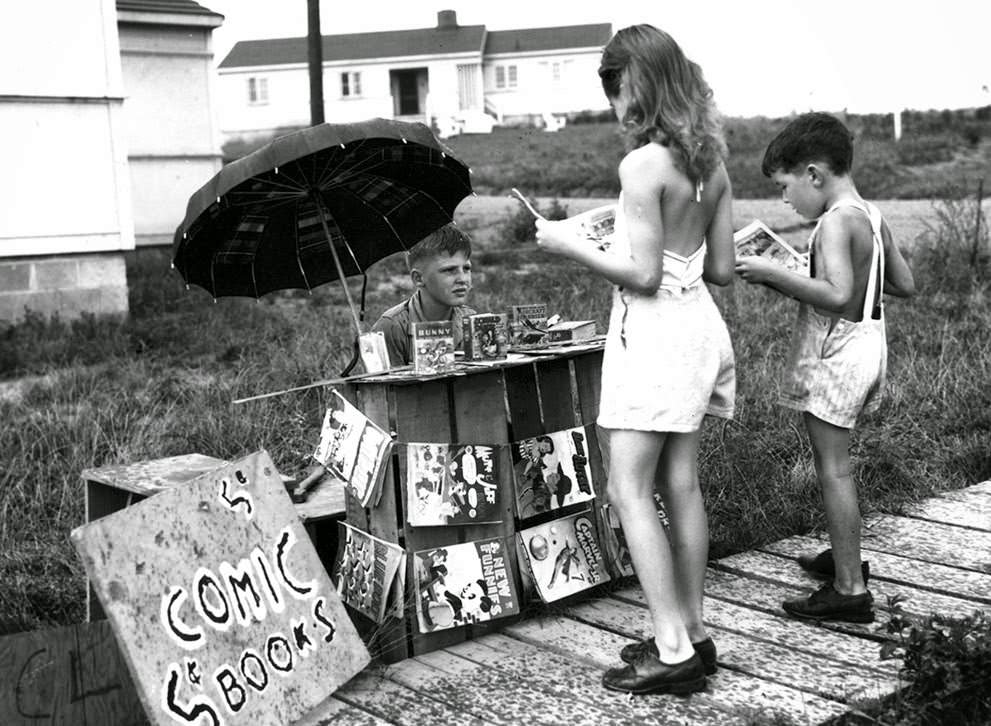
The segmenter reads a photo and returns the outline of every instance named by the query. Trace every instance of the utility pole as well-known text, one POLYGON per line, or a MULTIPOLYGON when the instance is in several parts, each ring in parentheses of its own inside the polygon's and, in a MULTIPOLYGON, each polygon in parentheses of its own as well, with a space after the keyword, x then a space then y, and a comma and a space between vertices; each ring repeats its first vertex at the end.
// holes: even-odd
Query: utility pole
POLYGON ((308 61, 310 96, 310 119, 313 126, 324 123, 323 76, 322 40, 320 24, 320 15, 319 0, 307 0, 308 8, 307 18, 308 22, 308 61))

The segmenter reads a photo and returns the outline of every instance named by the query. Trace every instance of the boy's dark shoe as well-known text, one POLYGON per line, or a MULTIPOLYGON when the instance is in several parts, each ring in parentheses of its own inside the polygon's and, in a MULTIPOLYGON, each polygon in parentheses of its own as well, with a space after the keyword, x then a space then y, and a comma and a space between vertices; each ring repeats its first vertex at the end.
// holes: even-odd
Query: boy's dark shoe
POLYGON ((706 683, 705 670, 701 659, 696 652, 687 660, 674 664, 665 664, 651 654, 644 652, 633 663, 617 668, 608 669, 601 680, 607 689, 633 694, 662 693, 686 694, 704 690, 706 683))
POLYGON ((828 620, 856 623, 869 623, 874 621, 873 597, 869 591, 859 595, 844 595, 836 592, 831 581, 815 591, 811 596, 783 601, 782 606, 786 612, 794 617, 819 621, 828 620))
MULTIPOLYGON (((621 649, 620 654, 621 660, 626 663, 632 663, 645 652, 656 658, 658 654, 654 638, 652 637, 628 645, 621 649)), ((717 650, 711 638, 707 638, 697 643, 692 643, 693 648, 702 661, 706 675, 713 675, 716 671, 717 650)))
MULTIPOLYGON (((795 558, 803 570, 818 578, 831 578, 835 577, 835 564, 831 549, 827 549, 815 555, 800 555, 795 558)), ((867 586, 870 573, 869 561, 861 561, 861 571, 865 587, 867 586)))

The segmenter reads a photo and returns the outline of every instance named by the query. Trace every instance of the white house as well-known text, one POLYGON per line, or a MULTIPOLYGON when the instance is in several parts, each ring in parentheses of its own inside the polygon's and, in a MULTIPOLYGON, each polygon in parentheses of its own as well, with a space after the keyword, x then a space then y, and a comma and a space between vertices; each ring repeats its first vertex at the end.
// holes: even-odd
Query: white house
MULTIPOLYGON (((435 28, 322 36, 325 117, 328 122, 349 122, 377 116, 422 121, 442 130, 491 130, 492 124, 525 123, 552 116, 562 118, 581 111, 608 109, 596 76, 601 50, 611 35, 611 25, 601 24, 498 31, 487 31, 484 25, 460 26, 453 10, 439 11, 435 28)), ((219 65, 218 112, 220 129, 225 140, 270 135, 282 128, 309 125, 309 88, 306 37, 239 41, 219 65)))
POLYGON ((224 18, 189 0, 75 0, 58 4, 57 11, 48 3, 21 3, 0 27, 0 116, 3 120, 0 148, 6 171, 0 178, 0 321, 17 322, 27 309, 68 319, 83 313, 125 313, 129 307, 124 252, 135 248, 135 244, 168 242, 184 213, 188 196, 220 168, 219 140, 210 102, 213 81, 211 32, 224 18))

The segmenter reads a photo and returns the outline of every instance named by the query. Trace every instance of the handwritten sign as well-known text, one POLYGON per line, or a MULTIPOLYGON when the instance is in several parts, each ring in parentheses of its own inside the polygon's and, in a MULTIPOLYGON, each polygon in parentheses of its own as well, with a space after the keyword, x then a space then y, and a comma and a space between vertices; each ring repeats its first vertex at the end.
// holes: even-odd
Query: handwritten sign
POLYGON ((35 631, 0 637, 0 722, 6 726, 53 724, 144 724, 143 710, 115 641, 110 625, 105 620, 78 625, 35 631))
POLYGON ((269 455, 262 451, 72 531, 72 538, 119 642, 148 718, 153 724, 219 726, 236 723, 284 725, 294 722, 327 698, 368 663, 369 657, 297 516, 269 455))

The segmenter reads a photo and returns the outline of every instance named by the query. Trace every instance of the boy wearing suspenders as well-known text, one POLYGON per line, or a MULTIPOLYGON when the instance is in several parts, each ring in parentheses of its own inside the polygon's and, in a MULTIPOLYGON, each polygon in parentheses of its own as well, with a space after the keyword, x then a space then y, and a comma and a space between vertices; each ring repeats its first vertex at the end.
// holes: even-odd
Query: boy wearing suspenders
POLYGON ((810 596, 783 602, 783 609, 792 616, 806 619, 870 622, 874 619, 873 599, 866 586, 869 571, 860 554, 861 517, 849 457, 850 434, 859 413, 877 410, 886 376, 887 349, 881 293, 904 297, 914 294, 914 279, 877 208, 861 199, 850 173, 853 151, 851 133, 840 121, 825 113, 809 113, 796 118, 767 146, 761 169, 782 191, 783 200, 805 218, 819 220, 810 240, 808 277, 756 256, 738 258, 735 270, 748 283, 762 283, 800 302, 779 403, 802 412, 814 454, 815 468, 827 517, 831 548, 813 557, 799 557, 799 564, 815 574, 833 578, 810 596))

